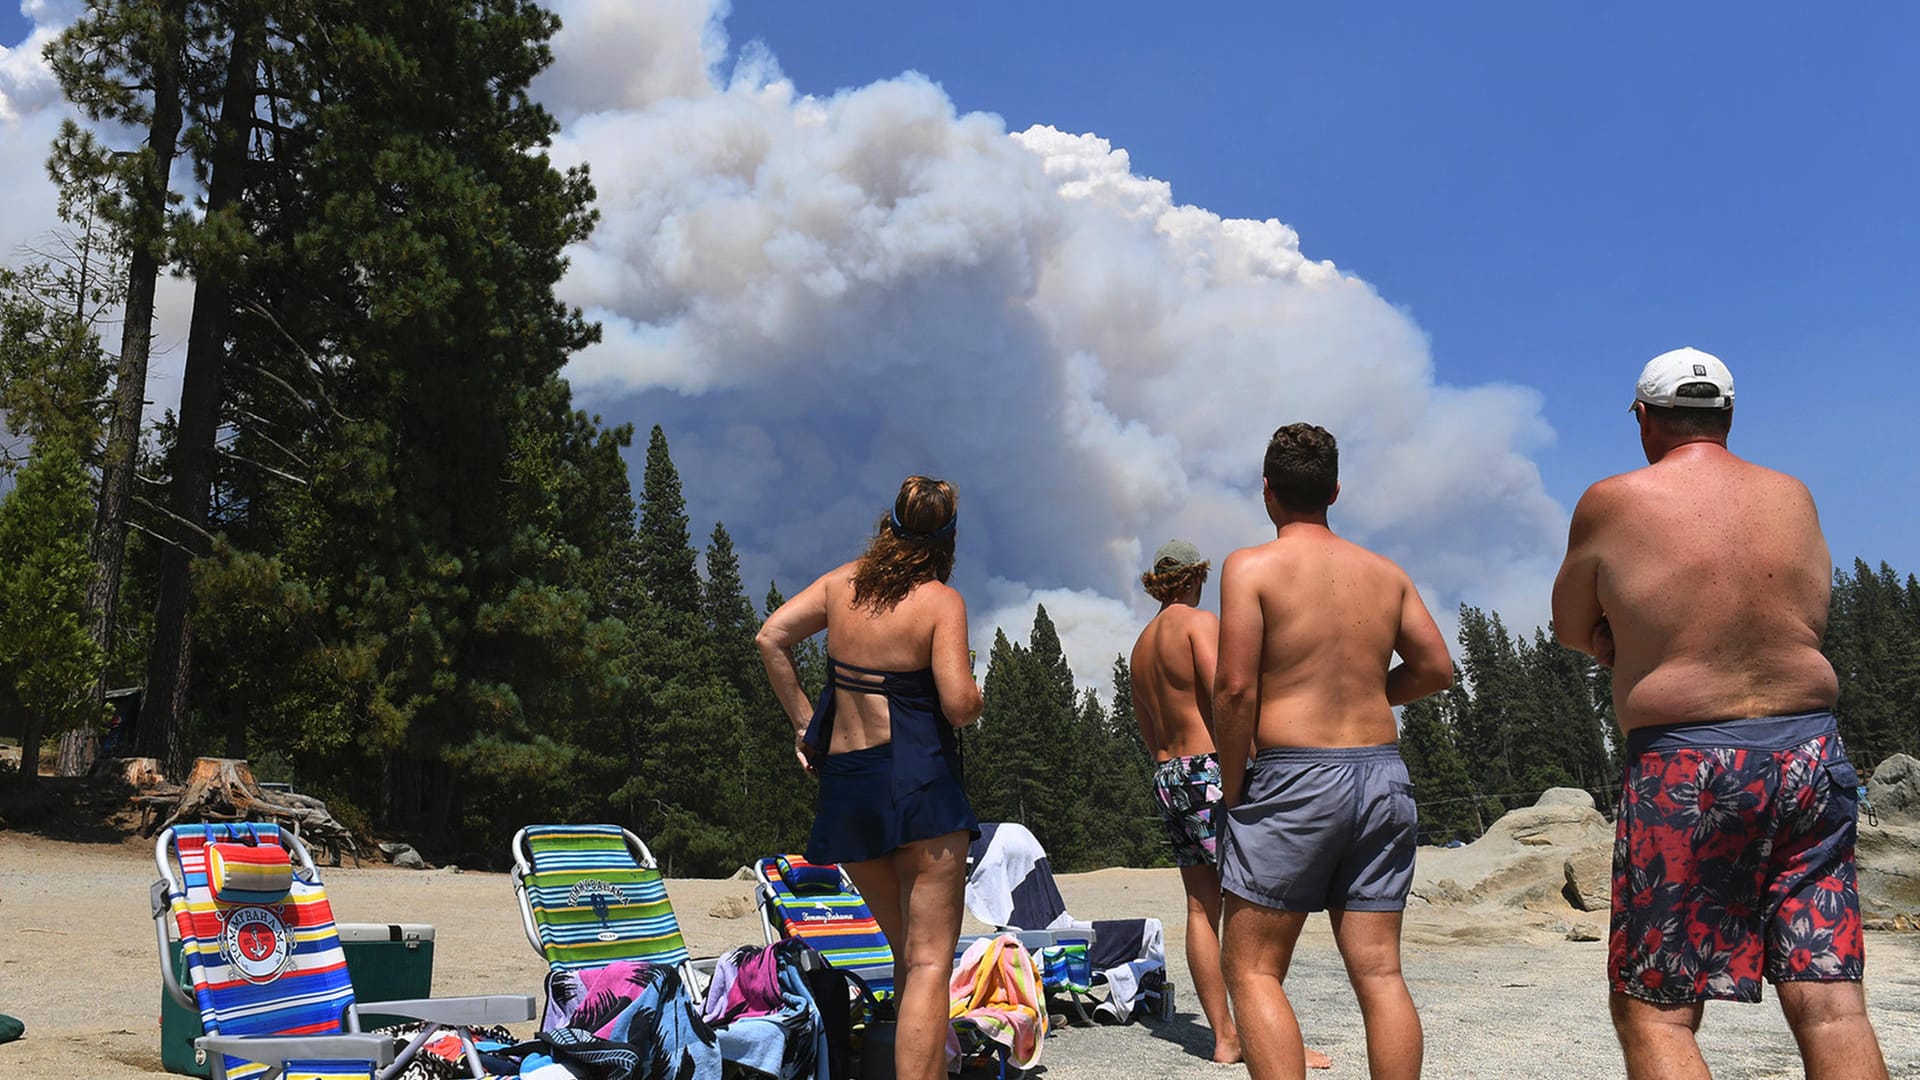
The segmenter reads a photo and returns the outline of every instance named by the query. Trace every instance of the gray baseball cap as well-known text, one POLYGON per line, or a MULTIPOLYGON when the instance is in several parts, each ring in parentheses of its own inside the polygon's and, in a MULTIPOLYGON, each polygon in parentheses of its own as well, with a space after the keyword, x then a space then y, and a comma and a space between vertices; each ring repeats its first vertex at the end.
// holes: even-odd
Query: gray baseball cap
POLYGON ((1185 566, 1197 565, 1206 561, 1195 544, 1185 539, 1172 539, 1160 546, 1154 554, 1153 569, 1157 572, 1185 566))

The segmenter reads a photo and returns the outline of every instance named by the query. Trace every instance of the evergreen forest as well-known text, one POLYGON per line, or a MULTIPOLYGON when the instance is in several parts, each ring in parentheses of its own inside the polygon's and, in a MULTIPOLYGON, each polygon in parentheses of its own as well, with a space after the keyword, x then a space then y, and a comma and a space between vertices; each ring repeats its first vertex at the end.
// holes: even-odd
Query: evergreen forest
MULTIPOLYGON (((744 580, 725 524, 691 521, 665 430, 611 426, 575 407, 561 370, 600 330, 554 297, 568 249, 595 226, 591 176, 549 160, 556 122, 527 95, 558 22, 533 0, 94 0, 48 51, 65 95, 93 126, 67 125, 48 151, 62 226, 29 252, 0 254, 0 730, 22 745, 19 784, 34 784, 43 754, 78 776, 106 751, 153 758, 176 777, 199 755, 246 757, 262 779, 294 783, 364 835, 410 837, 438 860, 497 866, 513 829, 536 820, 618 821, 646 838, 670 874, 712 875, 805 843, 813 799, 752 639, 780 587, 744 580), (143 425, 160 276, 193 280, 178 407, 143 425), (141 688, 138 714, 112 731, 110 690, 141 688)), ((1036 610, 1028 639, 979 642, 986 713, 961 739, 979 817, 1026 822, 1063 871, 1167 862, 1122 658, 1101 687, 1077 685, 1049 614, 1036 610)), ((1419 788, 1423 841, 1468 839, 1548 786, 1583 787, 1609 806, 1619 747, 1604 671, 1539 631, 1515 635, 1494 612, 1462 608, 1454 689, 1405 708, 1403 747, 1419 788)), ((1920 579, 1859 561, 1837 575, 1826 648, 1840 674, 1842 729, 1859 763, 1920 751, 1920 579)), ((817 641, 801 652, 802 671, 817 688, 825 659, 817 641)))

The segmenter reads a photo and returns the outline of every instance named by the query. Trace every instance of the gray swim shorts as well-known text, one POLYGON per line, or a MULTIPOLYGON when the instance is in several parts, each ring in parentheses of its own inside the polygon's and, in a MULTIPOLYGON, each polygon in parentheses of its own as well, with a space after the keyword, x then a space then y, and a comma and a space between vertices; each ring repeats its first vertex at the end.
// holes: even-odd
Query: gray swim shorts
POLYGON ((1417 816, 1409 775, 1395 745, 1349 748, 1270 748, 1259 752, 1247 771, 1245 801, 1222 814, 1218 866, 1223 889, 1250 902, 1287 911, 1402 911, 1412 882, 1417 816))

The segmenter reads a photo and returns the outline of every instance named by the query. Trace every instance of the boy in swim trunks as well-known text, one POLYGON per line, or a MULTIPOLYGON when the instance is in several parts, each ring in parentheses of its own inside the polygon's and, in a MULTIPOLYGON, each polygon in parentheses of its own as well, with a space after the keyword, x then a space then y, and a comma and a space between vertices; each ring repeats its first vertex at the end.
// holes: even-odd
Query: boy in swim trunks
MULTIPOLYGON (((1141 583, 1162 608, 1140 634, 1129 661, 1134 708, 1144 746, 1156 759, 1155 794, 1187 895, 1186 954, 1202 1009, 1215 1035, 1213 1061, 1236 1063, 1243 1058, 1220 971, 1218 932, 1222 893, 1216 869, 1214 810, 1221 797, 1219 766, 1210 730, 1218 619, 1197 607, 1210 565, 1190 541, 1175 539, 1161 546, 1141 583)), ((1317 1069, 1331 1066, 1327 1055, 1308 1049, 1309 1063, 1317 1069)))
POLYGON ((1304 1075, 1298 1025, 1282 984, 1307 914, 1326 909, 1365 1021, 1370 1075, 1379 1080, 1417 1078, 1423 1053, 1420 1023, 1400 970, 1400 921, 1411 882, 1416 815, 1406 769, 1397 754, 1394 707, 1449 687, 1453 670, 1445 642, 1408 576, 1393 562, 1333 535, 1326 518, 1339 491, 1334 437, 1315 425, 1290 424, 1274 433, 1264 460, 1264 503, 1277 532, 1273 542, 1233 553, 1223 567, 1219 646, 1213 705, 1225 808, 1220 825, 1220 877, 1226 894, 1222 951, 1224 972, 1250 1073, 1257 1080, 1304 1075))
POLYGON ((1601 481, 1586 491, 1574 511, 1566 559, 1554 584, 1553 612, 1558 639, 1613 668, 1613 699, 1627 742, 1627 770, 1616 837, 1609 971, 1612 1014, 1631 1080, 1709 1077, 1695 1038, 1707 999, 1759 1001, 1761 977, 1773 982, 1811 1080, 1884 1080, 1888 1073, 1863 1004, 1863 940, 1855 878, 1856 777, 1836 729, 1837 678, 1819 648, 1828 615, 1832 567, 1812 498, 1799 480, 1739 459, 1727 450, 1735 387, 1724 362, 1689 347, 1656 356, 1643 370, 1632 407, 1649 467, 1601 481))

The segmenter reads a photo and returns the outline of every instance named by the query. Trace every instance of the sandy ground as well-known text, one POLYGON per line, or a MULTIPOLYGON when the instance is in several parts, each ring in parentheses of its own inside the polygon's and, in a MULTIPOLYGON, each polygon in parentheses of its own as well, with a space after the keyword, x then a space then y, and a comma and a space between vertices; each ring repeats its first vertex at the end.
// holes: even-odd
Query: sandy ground
MULTIPOLYGON (((158 1077, 158 967, 146 900, 154 868, 146 844, 68 844, 0 832, 0 1009, 26 1021, 27 1038, 0 1047, 0 1071, 10 1077, 158 1077)), ((1607 1016, 1602 943, 1566 940, 1572 925, 1600 928, 1600 916, 1567 911, 1416 906, 1408 914, 1405 969, 1425 1022, 1428 1078, 1575 1078, 1623 1075, 1607 1016)), ((544 966, 521 932, 508 877, 489 873, 368 869, 334 869, 326 874, 337 917, 344 922, 421 922, 436 925, 435 993, 537 993, 544 966)), ((1157 914, 1167 921, 1169 959, 1179 987, 1179 1014, 1172 1022, 1060 1030, 1050 1037, 1039 1074, 1054 1080, 1131 1077, 1232 1077, 1245 1071, 1205 1061, 1212 1043, 1186 977, 1180 881, 1174 871, 1108 870, 1059 880, 1070 909, 1082 919, 1157 914)), ((1363 1033, 1325 920, 1315 919, 1304 937, 1287 984, 1311 1043, 1334 1056, 1333 1078, 1366 1076, 1363 1033)), ((1920 935, 1870 933, 1869 1005, 1894 1076, 1920 1078, 1920 935)), ((1792 1042, 1775 1006, 1710 1007, 1701 1042, 1719 1077, 1770 1080, 1800 1076, 1792 1042)), ((690 946, 700 955, 761 938, 757 918, 722 919, 708 914, 718 902, 751 892, 742 881, 683 880, 669 883, 690 946)))

